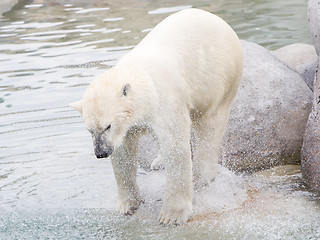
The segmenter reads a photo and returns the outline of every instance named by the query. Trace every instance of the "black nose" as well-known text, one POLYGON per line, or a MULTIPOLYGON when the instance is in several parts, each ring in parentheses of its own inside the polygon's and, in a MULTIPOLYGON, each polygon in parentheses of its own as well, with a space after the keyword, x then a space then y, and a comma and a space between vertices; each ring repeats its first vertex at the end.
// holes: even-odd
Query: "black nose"
POLYGON ((110 146, 105 147, 104 146, 102 150, 101 147, 100 148, 99 146, 95 148, 95 153, 96 157, 100 159, 101 158, 106 158, 110 156, 113 152, 114 148, 110 146))
POLYGON ((96 156, 98 159, 103 158, 107 158, 109 155, 106 153, 99 153, 97 154, 96 152, 96 156))

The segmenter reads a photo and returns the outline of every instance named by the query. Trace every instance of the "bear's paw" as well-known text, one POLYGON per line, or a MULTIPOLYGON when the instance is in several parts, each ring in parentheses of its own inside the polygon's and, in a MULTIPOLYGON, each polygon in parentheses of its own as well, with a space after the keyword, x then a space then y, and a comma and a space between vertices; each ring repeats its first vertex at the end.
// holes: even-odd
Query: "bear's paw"
POLYGON ((190 201, 186 201, 180 202, 174 202, 174 204, 167 204, 165 203, 162 207, 161 212, 160 210, 159 220, 161 224, 170 224, 168 225, 175 224, 179 224, 186 223, 192 213, 192 202, 190 201))
POLYGON ((125 199, 118 199, 117 206, 117 208, 116 208, 118 212, 124 215, 133 215, 139 207, 144 201, 140 199, 135 200, 125 199))
POLYGON ((165 169, 165 167, 162 161, 162 160, 161 156, 159 156, 153 160, 151 164, 151 170, 158 171, 156 170, 161 170, 165 169))

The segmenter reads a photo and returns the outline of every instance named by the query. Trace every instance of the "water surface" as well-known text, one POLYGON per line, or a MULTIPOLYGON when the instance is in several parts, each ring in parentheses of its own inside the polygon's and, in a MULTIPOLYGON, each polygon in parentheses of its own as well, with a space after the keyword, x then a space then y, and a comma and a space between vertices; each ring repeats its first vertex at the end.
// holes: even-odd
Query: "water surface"
POLYGON ((306 13, 307 1, 295 0, 276 1, 250 0, 211 1, 145 0, 89 1, 39 0, 35 1, 21 1, 0 17, 0 239, 193 239, 275 239, 280 238, 315 239, 320 238, 320 217, 318 196, 311 193, 304 187, 299 169, 290 167, 253 176, 238 176, 221 167, 215 183, 195 194, 195 220, 185 226, 175 227, 163 227, 158 225, 156 219, 162 201, 164 178, 163 173, 150 173, 140 170, 139 179, 146 202, 132 219, 115 214, 116 190, 110 160, 98 160, 94 157, 90 135, 86 131, 79 114, 68 107, 69 103, 80 99, 86 87, 95 77, 114 65, 120 58, 134 47, 156 24, 170 14, 182 9, 196 7, 218 14, 232 26, 241 38, 261 44, 271 50, 296 42, 310 43, 306 13))

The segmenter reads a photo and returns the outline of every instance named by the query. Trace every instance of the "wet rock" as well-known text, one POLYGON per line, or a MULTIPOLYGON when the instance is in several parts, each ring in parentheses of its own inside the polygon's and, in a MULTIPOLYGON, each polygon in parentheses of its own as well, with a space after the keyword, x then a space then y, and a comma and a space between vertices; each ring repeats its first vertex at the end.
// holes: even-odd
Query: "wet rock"
POLYGON ((298 74, 264 48, 256 44, 244 41, 242 41, 244 52, 244 71, 239 90, 232 109, 222 150, 222 163, 232 169, 238 171, 252 171, 277 165, 300 163, 300 153, 307 119, 311 109, 312 93, 311 91, 298 74))
POLYGON ((313 84, 314 76, 317 65, 317 55, 314 46, 312 45, 301 43, 296 43, 283 47, 271 52, 274 55, 283 62, 296 71, 301 75, 310 89, 313 90, 313 84))
MULTIPOLYGON (((303 145, 301 152, 301 170, 303 178, 304 178, 309 186, 314 190, 320 193, 320 56, 318 59, 318 66, 316 74, 314 80, 314 90, 313 103, 312 110, 309 116, 308 121, 306 128, 303 145)), ((309 0, 308 5, 308 10, 309 24, 311 35, 318 54, 319 56, 320 38, 320 28, 319 24, 320 20, 320 0, 309 0)))

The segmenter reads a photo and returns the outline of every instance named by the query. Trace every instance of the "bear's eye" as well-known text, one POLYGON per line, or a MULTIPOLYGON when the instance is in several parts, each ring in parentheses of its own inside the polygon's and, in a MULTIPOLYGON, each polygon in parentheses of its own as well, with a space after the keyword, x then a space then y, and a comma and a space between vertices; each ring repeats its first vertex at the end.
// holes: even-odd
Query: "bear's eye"
POLYGON ((111 124, 110 124, 104 129, 104 133, 105 132, 111 129, 111 124))
POLYGON ((125 97, 128 95, 128 91, 129 93, 131 86, 130 88, 130 84, 127 84, 123 87, 122 92, 122 96, 126 96, 125 97))

